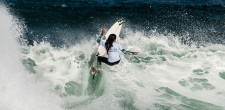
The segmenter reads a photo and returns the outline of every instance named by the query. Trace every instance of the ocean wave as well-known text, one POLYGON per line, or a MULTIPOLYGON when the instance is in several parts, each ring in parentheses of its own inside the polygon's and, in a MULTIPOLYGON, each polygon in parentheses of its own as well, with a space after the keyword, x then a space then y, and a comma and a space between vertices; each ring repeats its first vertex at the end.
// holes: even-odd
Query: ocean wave
POLYGON ((182 44, 180 40, 172 35, 171 36, 165 36, 162 34, 156 33, 151 36, 146 36, 139 32, 133 32, 127 28, 126 32, 126 36, 121 42, 124 48, 135 51, 139 51, 141 55, 135 56, 125 55, 121 55, 122 60, 117 66, 110 67, 102 63, 101 74, 97 74, 97 78, 94 81, 90 72, 91 68, 91 64, 93 48, 95 40, 88 41, 84 41, 70 47, 61 48, 53 47, 47 42, 38 43, 34 43, 34 46, 23 46, 23 60, 24 64, 30 72, 42 79, 48 80, 63 99, 68 100, 62 105, 68 109, 149 109, 185 109, 190 110, 195 109, 220 110, 224 109, 223 101, 225 100, 224 95, 224 90, 222 85, 224 82, 224 64, 223 62, 225 54, 224 52, 225 48, 223 45, 210 45, 200 48, 193 44, 190 46, 182 44))

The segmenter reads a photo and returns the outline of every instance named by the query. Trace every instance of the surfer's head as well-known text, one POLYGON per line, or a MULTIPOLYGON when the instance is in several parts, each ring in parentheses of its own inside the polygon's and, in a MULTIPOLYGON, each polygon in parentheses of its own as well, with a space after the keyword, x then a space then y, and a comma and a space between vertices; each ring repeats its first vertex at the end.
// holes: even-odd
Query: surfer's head
POLYGON ((109 48, 112 47, 113 42, 116 41, 116 35, 114 34, 110 34, 107 40, 106 41, 105 45, 106 47, 107 53, 108 55, 109 48))
POLYGON ((116 35, 114 34, 110 34, 106 42, 109 41, 110 42, 114 42, 116 39, 116 35))

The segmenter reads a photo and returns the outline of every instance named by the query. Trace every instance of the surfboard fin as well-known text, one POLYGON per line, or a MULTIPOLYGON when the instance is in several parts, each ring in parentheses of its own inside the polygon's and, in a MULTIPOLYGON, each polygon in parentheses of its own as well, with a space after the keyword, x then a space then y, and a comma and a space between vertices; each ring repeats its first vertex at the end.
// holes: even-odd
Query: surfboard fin
POLYGON ((95 76, 94 74, 92 79, 94 80, 95 76))

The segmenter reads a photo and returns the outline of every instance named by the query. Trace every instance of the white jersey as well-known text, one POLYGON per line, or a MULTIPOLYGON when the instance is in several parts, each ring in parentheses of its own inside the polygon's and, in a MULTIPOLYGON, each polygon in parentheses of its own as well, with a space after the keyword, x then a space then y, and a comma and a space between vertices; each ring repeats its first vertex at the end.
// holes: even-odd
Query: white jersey
MULTIPOLYGON (((120 52, 122 49, 121 45, 119 43, 115 42, 113 42, 113 46, 111 47, 110 48, 108 52, 108 61, 112 63, 120 60, 120 52)), ((101 45, 105 47, 105 41, 100 41, 100 45, 101 45)))

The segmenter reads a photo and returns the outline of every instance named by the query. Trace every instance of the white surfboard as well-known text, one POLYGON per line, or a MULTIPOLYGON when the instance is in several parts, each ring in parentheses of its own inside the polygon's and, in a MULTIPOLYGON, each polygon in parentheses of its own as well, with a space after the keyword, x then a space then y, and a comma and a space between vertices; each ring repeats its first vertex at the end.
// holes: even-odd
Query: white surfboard
MULTIPOLYGON (((107 32, 105 36, 104 42, 105 41, 108 39, 108 38, 110 34, 115 34, 116 36, 116 42, 119 42, 120 38, 119 35, 124 21, 125 20, 121 19, 119 20, 111 26, 111 27, 107 32)), ((98 56, 104 56, 106 53, 107 52, 105 47, 104 47, 100 45, 98 47, 98 56)))

